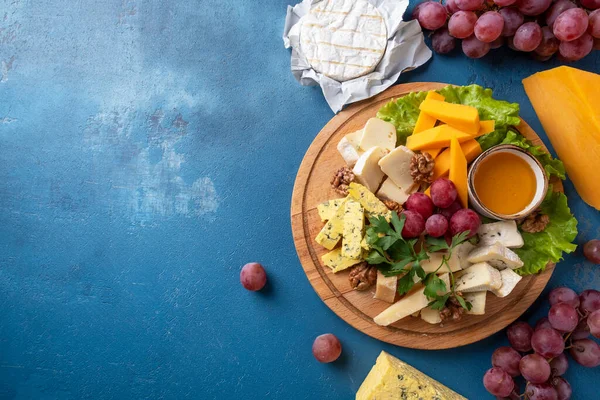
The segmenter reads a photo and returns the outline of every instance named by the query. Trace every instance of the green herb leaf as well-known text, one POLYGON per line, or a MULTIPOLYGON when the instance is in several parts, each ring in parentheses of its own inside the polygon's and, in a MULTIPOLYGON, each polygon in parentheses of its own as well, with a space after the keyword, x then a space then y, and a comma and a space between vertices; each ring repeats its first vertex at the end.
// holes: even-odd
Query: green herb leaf
POLYGON ((384 275, 389 277, 390 276, 394 276, 399 275, 404 273, 408 270, 410 270, 405 267, 412 262, 412 259, 408 258, 404 259, 395 263, 389 264, 389 267, 386 268, 381 270, 384 275))
POLYGON ((371 265, 376 265, 384 263, 388 263, 388 260, 381 254, 377 251, 371 251, 365 259, 366 262, 371 265))
POLYGON ((446 294, 441 296, 437 296, 436 295, 435 300, 431 301, 428 305, 431 309, 438 310, 442 310, 445 306, 450 296, 450 292, 446 294))
POLYGON ((449 247, 445 239, 446 238, 436 238, 429 236, 428 236, 426 240, 427 247, 428 251, 432 252, 436 252, 441 250, 445 250, 449 249, 449 247))
POLYGON ((394 235, 395 233, 384 216, 376 216, 369 219, 370 223, 370 229, 372 229, 377 233, 382 233, 387 235, 390 234, 394 235))
POLYGON ((453 236, 450 248, 454 248, 459 245, 467 241, 470 231, 466 231, 453 236))
POLYGON ((434 273, 430 273, 423 281, 425 285, 424 295, 431 299, 434 299, 441 295, 438 293, 445 293, 447 290, 446 283, 441 279, 434 273))
POLYGON ((376 243, 379 246, 384 250, 387 250, 399 240, 399 238, 397 237, 387 235, 387 236, 380 237, 376 243))
POLYGON ((397 240, 387 251, 389 255, 392 260, 400 260, 408 258, 412 259, 412 252, 410 248, 410 244, 402 240, 397 240))
POLYGON ((464 299, 464 298, 457 294, 454 294, 455 297, 461 306, 463 308, 467 310, 468 311, 470 311, 472 307, 472 305, 470 302, 466 302, 464 299))
POLYGON ((398 286, 397 290, 400 295, 403 295, 410 291, 413 288, 414 284, 413 277, 414 279, 414 271, 412 268, 411 270, 398 280, 398 286))
POLYGON ((392 214, 391 218, 391 222, 396 232, 400 237, 402 232, 406 220, 406 216, 403 214, 399 217, 396 211, 393 211, 392 214))

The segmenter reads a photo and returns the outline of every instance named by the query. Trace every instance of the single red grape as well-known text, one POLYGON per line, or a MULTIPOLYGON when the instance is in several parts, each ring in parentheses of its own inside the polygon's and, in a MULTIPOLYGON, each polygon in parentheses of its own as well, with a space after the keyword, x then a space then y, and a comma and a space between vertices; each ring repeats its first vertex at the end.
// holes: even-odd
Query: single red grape
POLYGON ((240 281, 244 288, 251 291, 256 291, 260 290, 265 286, 267 279, 266 273, 262 265, 258 263, 253 262, 244 265, 241 270, 240 275, 240 281))
POLYGON ((312 347, 312 351, 314 356, 319 362, 324 363, 329 363, 334 361, 338 359, 341 354, 342 350, 341 344, 339 340, 335 335, 329 333, 318 336, 314 341, 312 347))

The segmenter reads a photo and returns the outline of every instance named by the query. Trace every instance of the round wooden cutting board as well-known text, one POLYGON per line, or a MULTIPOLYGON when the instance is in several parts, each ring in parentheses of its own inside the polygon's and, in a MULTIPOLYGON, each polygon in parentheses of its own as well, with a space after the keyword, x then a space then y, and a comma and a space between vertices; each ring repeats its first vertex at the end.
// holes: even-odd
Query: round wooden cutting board
MULTIPOLYGON (((388 327, 377 326, 372 319, 391 304, 373 298, 374 288, 361 292, 352 289, 348 281, 348 270, 334 274, 321 261, 321 256, 329 251, 316 243, 314 239, 323 226, 316 209, 317 205, 326 200, 342 197, 331 188, 330 181, 336 170, 345 165, 336 148, 338 142, 344 135, 363 128, 368 119, 376 116, 377 112, 386 102, 412 92, 444 88, 447 84, 440 83, 409 83, 395 86, 373 98, 354 104, 334 117, 319 133, 309 148, 301 164, 294 186, 291 209, 293 237, 300 261, 310 282, 322 300, 341 318, 357 329, 377 339, 399 346, 422 349, 441 349, 458 347, 478 341, 500 331, 520 316, 535 300, 545 287, 553 272, 553 267, 549 266, 542 274, 524 277, 513 292, 507 298, 499 298, 491 293, 487 294, 486 314, 482 316, 466 315, 458 322, 446 322, 444 326, 428 324, 419 318, 407 317, 388 327)), ((517 130, 537 145, 544 145, 539 137, 523 120, 517 130)), ((563 190, 559 180, 553 183, 556 190, 563 190)))

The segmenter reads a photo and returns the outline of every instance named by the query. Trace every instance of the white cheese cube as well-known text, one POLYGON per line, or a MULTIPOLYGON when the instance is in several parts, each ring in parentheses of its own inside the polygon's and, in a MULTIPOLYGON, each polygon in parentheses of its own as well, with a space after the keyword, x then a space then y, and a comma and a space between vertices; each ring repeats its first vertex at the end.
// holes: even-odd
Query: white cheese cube
POLYGON ((479 247, 473 250, 468 256, 467 260, 472 263, 486 262, 500 270, 507 269, 505 268, 516 269, 521 267, 524 265, 517 254, 497 241, 494 245, 479 247))
POLYGON ((395 298, 397 287, 397 283, 398 277, 396 276, 387 277, 382 273, 378 269, 377 273, 376 290, 374 297, 375 298, 389 303, 393 303, 395 298))
POLYGON ((454 248, 452 258, 456 258, 460 266, 460 269, 464 269, 468 268, 472 264, 467 260, 469 253, 477 247, 467 241, 459 245, 454 248))
POLYGON ((359 147, 360 141, 364 130, 360 130, 349 134, 343 137, 337 145, 337 149, 340 154, 346 163, 349 167, 353 167, 356 163, 358 159, 363 152, 359 147))
POLYGON ((481 291, 486 290, 491 290, 500 288, 502 284, 502 279, 499 271, 483 261, 483 263, 475 264, 457 274, 455 285, 455 290, 458 292, 464 292, 464 293, 481 291))
POLYGON ((449 267, 452 272, 455 272, 461 270, 460 264, 455 256, 451 257, 448 261, 448 266, 443 266, 439 268, 442 263, 444 256, 448 256, 446 252, 436 252, 434 253, 428 253, 429 259, 421 261, 421 267, 424 269, 425 273, 431 273, 437 270, 439 274, 448 272, 448 268, 449 267))
POLYGON ((397 135, 395 125, 377 118, 370 118, 365 125, 360 143, 360 150, 367 151, 373 147, 379 147, 386 152, 390 152, 396 147, 397 135))
POLYGON ((406 191, 409 191, 414 185, 414 181, 410 174, 410 163, 414 153, 409 149, 404 146, 399 146, 382 158, 379 162, 381 169, 395 184, 406 191))
POLYGON ((358 201, 348 200, 345 204, 345 209, 344 211, 341 255, 348 258, 359 259, 362 253, 361 242, 363 237, 364 217, 364 210, 358 201))
POLYGON ((356 179, 372 193, 376 192, 384 177, 384 174, 378 164, 379 160, 384 156, 383 150, 379 147, 373 147, 360 156, 353 169, 356 179))
POLYGON ((394 184, 390 178, 386 178, 377 193, 377 196, 386 200, 390 200, 400 204, 404 204, 408 198, 409 194, 401 188, 394 184))
POLYGON ((484 246, 491 245, 498 242, 507 247, 512 248, 519 248, 523 246, 524 242, 522 237, 518 230, 516 223, 513 219, 509 221, 503 221, 481 225, 477 233, 478 233, 480 240, 480 246, 484 246))
MULTIPOLYGON (((425 287, 421 287, 410 294, 403 297, 403 298, 386 309, 374 318, 375 323, 382 326, 387 326, 395 322, 421 310, 428 306, 430 301, 424 294, 425 287)), ((444 274, 439 277, 445 282, 447 289, 450 288, 449 274, 444 274)), ((440 292, 439 295, 446 294, 440 292)))
POLYGON ((442 321, 439 310, 435 310, 428 307, 423 309, 422 309, 420 313, 421 319, 426 322, 432 324, 438 324, 442 322, 442 321))
POLYGON ((487 291, 478 291, 480 292, 464 293, 463 297, 465 301, 471 303, 472 307, 471 310, 466 312, 467 314, 476 315, 484 315, 485 313, 486 299, 487 295, 487 291))
POLYGON ((495 289, 491 290, 496 296, 501 297, 505 297, 509 295, 514 289, 521 280, 522 278, 521 276, 510 269, 505 269, 500 272, 502 279, 502 285, 499 289, 495 289))

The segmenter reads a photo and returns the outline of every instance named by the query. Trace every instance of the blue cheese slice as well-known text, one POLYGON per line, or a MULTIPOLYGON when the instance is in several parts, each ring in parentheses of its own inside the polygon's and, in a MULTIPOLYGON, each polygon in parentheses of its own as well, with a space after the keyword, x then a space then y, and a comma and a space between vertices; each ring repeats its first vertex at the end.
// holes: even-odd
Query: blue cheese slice
POLYGON ((456 279, 455 284, 455 290, 458 292, 464 292, 464 293, 498 289, 502 286, 502 279, 499 271, 487 263, 484 262, 475 264, 455 275, 456 279))
POLYGON ((509 295, 514 289, 520 281, 521 281, 522 277, 510 269, 505 269, 500 272, 502 279, 502 285, 500 288, 491 290, 496 296, 501 297, 505 297, 509 295))
POLYGON ((467 260, 472 263, 486 262, 500 270, 508 268, 511 269, 518 269, 524 265, 519 256, 500 242, 497 242, 488 246, 479 247, 473 250, 468 256, 467 260))
POLYGON ((302 18, 300 32, 300 48, 313 69, 337 81, 342 82, 365 75, 373 71, 382 59, 387 43, 387 30, 385 22, 379 10, 368 1, 364 0, 324 0, 315 2, 310 12, 302 18))
POLYGON ((365 186, 370 192, 375 193, 380 185, 384 177, 384 175, 378 163, 379 161, 385 154, 384 150, 379 147, 373 147, 361 155, 357 161, 353 169, 353 172, 358 182, 365 186))
POLYGON ((360 143, 360 149, 366 151, 374 147, 379 147, 387 153, 391 151, 396 147, 397 135, 395 126, 389 122, 376 118, 370 118, 367 122, 363 130, 363 134, 360 143))
POLYGON ((349 200, 345 203, 345 207, 343 221, 343 226, 341 255, 348 258, 359 259, 362 253, 361 242, 363 237, 364 219, 364 213, 363 208, 358 201, 349 200))
POLYGON ((354 182, 349 184, 348 192, 349 198, 356 200, 362 205, 368 218, 375 216, 389 216, 390 212, 383 202, 382 202, 370 191, 364 186, 354 182))
POLYGON ((352 133, 348 134, 341 139, 337 146, 338 151, 346 163, 349 167, 353 167, 356 163, 363 152, 360 148, 360 141, 362 137, 363 130, 359 130, 352 133))
POLYGON ((334 273, 344 270, 357 264, 363 260, 349 258, 342 256, 340 248, 332 250, 331 252, 325 254, 321 257, 322 261, 327 267, 331 268, 334 273))
MULTIPOLYGON (((407 295, 383 311, 374 318, 375 323, 382 326, 387 326, 400 320, 414 313, 423 309, 429 305, 430 301, 425 295, 424 292, 425 289, 422 285, 420 288, 407 295)), ((449 274, 444 274, 439 277, 445 282, 447 290, 450 288, 449 274)), ((446 294, 442 292, 437 293, 440 295, 446 294)))
POLYGON ((333 218, 339 207, 346 201, 345 197, 344 199, 334 199, 326 201, 322 203, 317 206, 317 210, 320 218, 323 223, 333 218))
POLYGON ((511 220, 509 221, 503 221, 481 225, 477 233, 480 239, 480 246, 487 246, 498 242, 509 248, 521 248, 524 244, 524 240, 519 232, 515 220, 511 220))
POLYGON ((413 179, 410 173, 410 164, 411 160, 414 155, 414 152, 404 146, 399 146, 379 160, 379 165, 382 171, 399 187, 408 192, 413 187, 414 183, 413 179))
POLYGON ((373 367, 359 388, 355 398, 357 400, 399 400, 403 399, 412 400, 467 400, 467 399, 409 365, 385 352, 382 351, 373 367))
POLYGON ((467 314, 476 315, 485 315, 486 300, 487 296, 487 291, 480 291, 478 292, 466 293, 465 292, 463 296, 464 300, 470 303, 472 307, 471 310, 466 312, 467 314))
POLYGON ((343 218, 345 209, 344 205, 346 200, 344 200, 343 204, 339 207, 335 214, 333 218, 328 221, 319 233, 315 239, 315 241, 321 245, 329 250, 331 250, 337 245, 340 240, 342 236, 343 230, 343 218))

